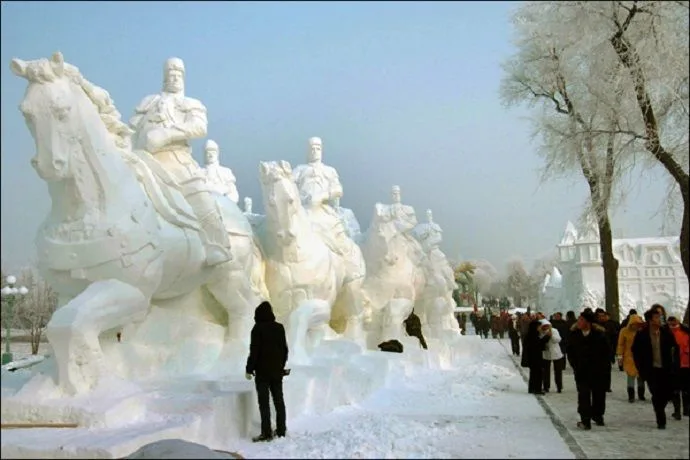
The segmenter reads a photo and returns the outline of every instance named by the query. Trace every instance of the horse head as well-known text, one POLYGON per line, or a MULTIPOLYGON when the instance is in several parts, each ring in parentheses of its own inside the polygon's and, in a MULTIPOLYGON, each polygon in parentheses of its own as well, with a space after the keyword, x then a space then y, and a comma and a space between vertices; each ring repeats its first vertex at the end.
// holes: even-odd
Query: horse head
POLYGON ((380 203, 376 203, 374 215, 371 222, 366 241, 365 247, 371 263, 381 264, 392 267, 400 263, 401 257, 405 257, 405 248, 399 232, 392 217, 389 212, 387 207, 380 203))
POLYGON ((40 177, 51 185, 51 195, 55 191, 68 194, 68 197, 54 197, 54 213, 58 201, 67 210, 66 201, 70 201, 75 209, 84 213, 87 208, 99 208, 102 213, 108 205, 108 200, 121 193, 125 176, 133 177, 119 155, 108 155, 119 148, 127 147, 131 130, 120 120, 120 116, 106 91, 88 82, 76 67, 65 62, 61 53, 57 52, 51 58, 28 61, 13 58, 10 67, 15 75, 25 78, 29 84, 19 108, 35 141, 36 153, 30 162, 40 177), (67 187, 56 187, 57 183, 67 187))
POLYGON ((294 241, 298 234, 300 224, 306 221, 306 215, 300 200, 299 192, 292 175, 292 169, 289 163, 285 161, 276 162, 271 160, 270 162, 260 162, 260 177, 266 220, 269 226, 274 229, 279 245, 284 246, 288 245, 294 241))

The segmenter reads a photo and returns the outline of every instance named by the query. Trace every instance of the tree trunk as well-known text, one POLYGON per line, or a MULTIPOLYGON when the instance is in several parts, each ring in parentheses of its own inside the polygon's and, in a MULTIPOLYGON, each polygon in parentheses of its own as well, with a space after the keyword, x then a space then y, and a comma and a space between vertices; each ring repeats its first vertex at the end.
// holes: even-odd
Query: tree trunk
MULTIPOLYGON (((683 195, 684 206, 683 219, 680 235, 680 248, 682 264, 689 284, 690 284, 690 198, 687 193, 683 195)), ((683 323, 690 326, 690 297, 688 301, 683 319, 683 323)))
POLYGON ((605 308, 610 317, 620 323, 619 293, 618 278, 617 272, 619 264, 613 253, 613 239, 612 230, 609 217, 607 215, 598 218, 598 225, 600 236, 600 246, 604 276, 605 300, 605 308))
MULTIPOLYGON (((647 82, 640 62, 640 58, 636 50, 630 43, 625 35, 627 29, 635 15, 641 12, 636 3, 628 11, 628 16, 619 27, 618 31, 611 37, 610 41, 621 62, 629 70, 634 86, 638 106, 645 124, 645 133, 647 137, 645 144, 646 149, 662 165, 678 184, 681 192, 684 208, 680 237, 680 246, 681 258, 685 274, 690 284, 690 196, 690 178, 681 165, 661 144, 658 121, 647 87, 647 82)), ((690 324, 690 298, 683 318, 686 324, 690 324)))

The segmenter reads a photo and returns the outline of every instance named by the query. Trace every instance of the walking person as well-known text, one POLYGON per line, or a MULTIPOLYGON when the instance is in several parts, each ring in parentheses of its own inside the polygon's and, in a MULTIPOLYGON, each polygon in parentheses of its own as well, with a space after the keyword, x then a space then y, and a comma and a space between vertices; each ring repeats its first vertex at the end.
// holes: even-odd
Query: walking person
POLYGON ((527 356, 525 353, 525 344, 529 329, 529 325, 531 321, 529 313, 524 313, 519 317, 518 322, 518 330, 519 330, 522 347, 523 352, 522 353, 521 366, 526 368, 529 367, 527 361, 527 356))
POLYGON ((547 394, 550 390, 551 378, 551 364, 553 361, 555 383, 558 393, 562 393, 563 383, 563 369, 560 364, 562 362, 563 354, 560 347, 561 337, 559 331, 555 328, 553 328, 551 323, 544 319, 540 321, 540 335, 549 337, 543 352, 543 392, 547 394))
POLYGON ((628 401, 632 404, 635 400, 635 383, 637 380, 637 394, 640 401, 645 401, 645 383, 639 373, 635 364, 632 349, 633 342, 636 335, 643 326, 643 321, 637 314, 629 315, 627 325, 620 330, 616 351, 619 367, 622 367, 627 375, 627 385, 628 401))
POLYGON ((632 349, 635 364, 643 380, 647 382, 652 396, 652 403, 654 410, 658 429, 665 429, 667 420, 665 409, 672 397, 673 389, 673 380, 677 375, 679 360, 679 351, 674 337, 669 328, 662 326, 662 319, 659 310, 654 306, 644 313, 646 324, 635 336, 632 349))
MULTIPOLYGON (((561 373, 565 370, 566 364, 566 357, 567 341, 569 334, 569 328, 567 323, 562 317, 561 311, 554 314, 554 319, 551 326, 557 330, 561 338, 559 345, 561 350, 562 356, 560 359, 553 362, 554 368, 555 373, 557 368, 559 368, 561 373)), ((562 384, 559 388, 562 390, 562 384)), ((559 393, 561 392, 559 389, 559 393)))
POLYGON ((690 386, 690 329, 685 325, 680 323, 676 317, 672 316, 668 318, 668 323, 671 333, 673 334, 679 349, 679 366, 678 375, 672 401, 674 408, 674 418, 681 419, 681 406, 682 408, 682 416, 690 416, 690 402, 689 398, 690 386))
POLYGON ((512 354, 515 356, 520 356, 520 339, 518 331, 516 328, 512 317, 508 323, 508 333, 511 344, 512 354))
POLYGON ((542 387, 543 383, 543 352, 551 335, 544 334, 540 334, 540 321, 535 319, 529 323, 528 330, 523 349, 523 357, 525 357, 527 365, 529 369, 528 392, 537 395, 543 395, 542 387))
POLYGON ((253 442, 270 441, 274 435, 271 428, 271 417, 269 393, 272 397, 276 414, 276 427, 275 436, 284 437, 286 433, 286 412, 283 394, 283 378, 288 372, 285 368, 288 357, 288 348, 284 326, 277 322, 270 303, 264 300, 255 310, 255 324, 251 332, 250 352, 246 364, 246 377, 249 381, 254 376, 258 400, 261 422, 261 432, 259 436, 253 438, 253 442))
MULTIPOLYGON (((609 344, 609 359, 612 366, 616 361, 616 348, 619 331, 619 323, 611 319, 606 311, 600 308, 596 312, 598 324, 603 327, 605 332, 605 335, 609 344)), ((606 375, 607 392, 612 392, 611 383, 611 374, 610 372, 606 375)))
POLYGON ((611 369, 609 358, 609 346, 602 327, 596 324, 594 314, 590 311, 585 310, 580 316, 573 331, 568 338, 567 359, 573 369, 578 396, 578 411, 581 420, 577 424, 578 428, 589 431, 593 420, 597 426, 604 426, 604 417, 606 402, 606 373, 610 373, 611 369))

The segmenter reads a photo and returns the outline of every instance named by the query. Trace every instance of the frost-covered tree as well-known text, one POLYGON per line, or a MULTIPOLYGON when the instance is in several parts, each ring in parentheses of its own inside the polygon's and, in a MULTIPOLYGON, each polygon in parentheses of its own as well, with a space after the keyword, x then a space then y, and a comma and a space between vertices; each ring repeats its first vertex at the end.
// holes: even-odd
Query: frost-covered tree
POLYGON ((57 306, 57 295, 50 286, 36 274, 34 270, 30 269, 26 269, 22 273, 19 278, 22 285, 28 287, 28 293, 17 306, 17 325, 26 331, 30 339, 32 354, 35 355, 38 353, 45 329, 51 317, 57 306))
POLYGON ((490 294, 491 286, 499 277, 498 270, 488 261, 481 259, 471 260, 470 262, 474 267, 474 273, 473 278, 476 291, 485 296, 490 294))
MULTIPOLYGON (((589 30, 606 30, 605 35, 599 32, 599 36, 607 39, 619 61, 628 72, 627 87, 632 91, 637 110, 630 113, 631 119, 630 123, 644 142, 644 147, 653 161, 663 166, 673 180, 673 188, 680 191, 683 207, 681 230, 680 234, 681 258, 685 273, 690 283, 690 163, 688 149, 690 74, 689 63, 689 1, 634 1, 630 2, 609 2, 585 6, 592 19, 589 30)), ((684 318, 686 325, 690 320, 690 300, 686 306, 684 318)), ((672 197, 668 202, 672 204, 676 201, 672 197)))
POLYGON ((513 259, 508 262, 506 266, 506 287, 509 294, 514 299, 515 307, 522 307, 522 300, 529 297, 531 290, 531 280, 524 263, 521 259, 513 259))
POLYGON ((613 256, 611 227, 607 212, 623 194, 619 179, 643 152, 649 152, 651 146, 673 170, 673 179, 683 177, 669 160, 676 159, 678 165, 687 165, 687 2, 566 2, 528 2, 515 13, 514 20, 517 36, 517 53, 506 64, 506 76, 501 92, 507 104, 529 103, 532 107, 535 132, 541 140, 540 151, 545 161, 544 178, 560 177, 578 171, 586 178, 590 191, 590 210, 596 215, 599 226, 606 290, 606 308, 614 316, 618 307, 617 262, 613 256), (650 101, 660 101, 656 127, 649 128, 649 103, 641 115, 640 80, 649 82, 650 101), (615 46, 622 38, 615 38, 621 30, 637 30, 628 41, 627 56, 631 55, 632 43, 638 43, 642 51, 627 64, 615 46), (648 4, 646 29, 641 18, 634 24, 623 19, 633 16, 641 3, 648 4), (635 65, 642 68, 645 55, 653 78, 631 77, 635 65), (669 147, 662 152, 657 145, 665 135, 669 147), (660 72, 662 60, 670 62, 665 72, 660 72), (665 151, 670 158, 663 157, 665 151))

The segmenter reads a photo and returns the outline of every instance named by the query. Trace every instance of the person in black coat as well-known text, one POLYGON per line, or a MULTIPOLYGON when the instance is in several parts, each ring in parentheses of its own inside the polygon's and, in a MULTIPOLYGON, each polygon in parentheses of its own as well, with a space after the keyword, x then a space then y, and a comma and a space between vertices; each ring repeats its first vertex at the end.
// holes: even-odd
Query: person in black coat
POLYGON ((607 382, 610 378, 611 366, 609 358, 609 344, 606 337, 604 328, 596 324, 594 315, 590 310, 582 313, 568 338, 567 351, 567 358, 574 372, 575 380, 578 396, 578 410, 581 420, 577 425, 581 429, 587 430, 591 429, 591 422, 594 421, 596 425, 603 426, 606 401, 607 382))
POLYGON ((518 331, 515 326, 514 322, 512 318, 510 318, 508 324, 508 333, 511 343, 512 354, 515 356, 520 356, 520 339, 518 331))
MULTIPOLYGON (((616 353, 617 343, 620 326, 617 322, 611 319, 606 311, 602 309, 597 309, 597 318, 598 322, 605 330, 605 334, 610 347, 609 354, 609 359, 612 364, 616 362, 616 353)), ((610 376, 612 374, 608 373, 607 392, 612 392, 610 376)))
POLYGON ((667 420, 665 409, 673 394, 673 382, 677 375, 679 367, 679 350, 675 338, 668 328, 662 326, 662 318, 658 309, 653 307, 644 314, 647 323, 638 332, 635 336, 632 347, 633 358, 641 378, 646 381, 650 391, 658 429, 665 429, 667 420))
POLYGON ((550 335, 546 335, 540 336, 539 331, 540 324, 539 320, 535 319, 529 323, 527 334, 525 340, 523 351, 523 356, 529 369, 528 392, 534 394, 543 395, 542 387, 543 379, 543 352, 547 343, 550 339, 550 335))
POLYGON ((254 376, 258 399, 261 422, 261 434, 253 439, 254 442, 271 440, 274 436, 271 427, 271 416, 269 402, 269 392, 272 397, 276 414, 276 435, 284 438, 286 431, 286 413, 283 392, 283 377, 287 374, 285 367, 288 357, 288 348, 284 326, 277 322, 270 303, 264 300, 255 310, 255 324, 251 332, 250 352, 246 364, 246 376, 248 380, 254 376))

